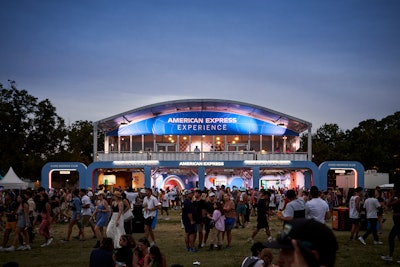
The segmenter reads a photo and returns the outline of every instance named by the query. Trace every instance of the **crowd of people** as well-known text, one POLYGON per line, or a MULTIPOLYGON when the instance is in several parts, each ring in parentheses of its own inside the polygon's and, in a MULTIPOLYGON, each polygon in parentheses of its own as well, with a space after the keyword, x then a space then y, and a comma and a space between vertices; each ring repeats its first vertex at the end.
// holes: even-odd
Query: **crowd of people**
MULTIPOLYGON (((201 249, 212 250, 230 249, 234 244, 233 229, 248 229, 251 216, 256 219, 247 241, 252 244, 252 255, 243 261, 242 266, 248 266, 249 262, 256 259, 265 266, 272 266, 272 255, 269 249, 280 248, 281 252, 277 261, 280 266, 292 266, 287 255, 283 253, 287 247, 291 253, 304 252, 303 244, 297 239, 293 243, 286 240, 285 246, 278 242, 282 232, 289 226, 289 230, 297 225, 294 221, 303 220, 316 222, 325 230, 325 224, 331 217, 332 208, 348 203, 351 225, 350 240, 357 240, 365 246, 369 235, 373 235, 375 245, 383 244, 378 235, 382 228, 384 207, 389 207, 393 209, 394 226, 389 235, 389 255, 382 256, 382 260, 393 260, 395 237, 400 238, 400 194, 384 194, 377 188, 374 193, 365 194, 363 188, 356 188, 347 196, 340 191, 330 190, 321 193, 315 185, 308 190, 288 189, 229 188, 222 185, 214 188, 180 190, 176 187, 157 190, 153 188, 147 188, 135 190, 115 188, 112 193, 103 186, 94 191, 90 188, 84 189, 54 189, 46 190, 41 187, 36 190, 16 191, 10 190, 2 192, 0 218, 5 218, 3 240, 0 251, 31 250, 31 244, 39 235, 42 241, 41 247, 52 245, 51 224, 56 223, 68 223, 67 232, 61 242, 66 244, 72 238, 83 241, 89 236, 97 239, 90 260, 91 266, 166 266, 166 258, 159 249, 153 229, 159 212, 159 219, 170 220, 170 209, 180 209, 182 226, 184 233, 184 245, 187 252, 196 252, 201 249), (144 237, 136 241, 132 237, 134 226, 132 222, 134 208, 138 206, 143 218, 143 229, 144 237), (364 210, 369 227, 363 235, 359 235, 361 215, 364 210), (276 216, 282 223, 283 229, 271 229, 269 223, 272 216, 276 216), (255 242, 255 238, 260 230, 266 233, 265 238, 261 237, 266 243, 255 242), (77 235, 72 235, 75 225, 78 230, 77 235)), ((293 259, 309 262, 316 261, 312 253, 301 259, 293 254, 293 259)), ((337 241, 335 246, 331 248, 333 255, 337 251, 337 241)), ((303 222, 302 227, 309 224, 303 222)), ((335 260, 329 258, 330 263, 335 260)))

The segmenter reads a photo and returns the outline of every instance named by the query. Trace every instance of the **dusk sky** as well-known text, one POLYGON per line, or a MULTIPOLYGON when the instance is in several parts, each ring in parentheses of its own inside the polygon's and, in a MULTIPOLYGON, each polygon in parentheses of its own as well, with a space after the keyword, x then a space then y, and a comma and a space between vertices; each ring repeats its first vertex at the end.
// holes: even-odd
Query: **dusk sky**
POLYGON ((280 1, 226 0, 145 0, 141 1, 69 0, 1 0, 0 5, 0 83, 8 88, 8 79, 15 80, 19 90, 25 89, 40 101, 48 98, 68 125, 78 120, 96 121, 129 110, 164 101, 191 98, 211 98, 235 100, 261 106, 311 122, 315 131, 325 123, 337 123, 343 130, 356 128, 359 122, 369 119, 379 120, 400 110, 400 0, 374 1, 367 0, 305 1, 294 0, 280 1))

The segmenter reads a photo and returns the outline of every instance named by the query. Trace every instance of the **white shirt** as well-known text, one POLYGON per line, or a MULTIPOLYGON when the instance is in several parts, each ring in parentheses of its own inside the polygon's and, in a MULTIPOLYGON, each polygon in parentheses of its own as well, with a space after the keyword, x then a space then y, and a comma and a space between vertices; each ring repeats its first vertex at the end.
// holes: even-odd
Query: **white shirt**
POLYGON ((81 200, 82 204, 82 208, 81 210, 82 216, 87 215, 91 216, 92 214, 92 212, 90 206, 91 202, 90 198, 86 195, 84 195, 81 200), (87 208, 83 207, 87 205, 89 204, 89 207, 87 208))
POLYGON ((136 203, 136 199, 138 195, 138 192, 130 192, 124 191, 125 195, 126 193, 126 198, 128 199, 131 204, 131 205, 135 205, 136 203))
POLYGON ((354 195, 350 198, 349 205, 349 218, 355 219, 359 219, 360 217, 359 213, 356 208, 356 199, 360 196, 356 195, 354 195))
POLYGON ((329 211, 329 207, 327 203, 325 201, 320 198, 313 198, 305 203, 305 218, 308 219, 313 219, 322 223, 325 224, 325 216, 328 211, 329 211))
POLYGON ((364 207, 366 210, 366 217, 369 218, 377 218, 377 217, 378 208, 381 206, 379 202, 376 198, 374 198, 370 197, 372 198, 367 198, 364 203, 364 207))
POLYGON ((159 206, 159 202, 158 202, 157 198, 152 195, 149 197, 146 196, 143 201, 144 214, 144 218, 155 217, 156 215, 157 210, 152 210, 153 209, 158 206, 159 206), (151 210, 147 210, 148 209, 149 209, 151 210))

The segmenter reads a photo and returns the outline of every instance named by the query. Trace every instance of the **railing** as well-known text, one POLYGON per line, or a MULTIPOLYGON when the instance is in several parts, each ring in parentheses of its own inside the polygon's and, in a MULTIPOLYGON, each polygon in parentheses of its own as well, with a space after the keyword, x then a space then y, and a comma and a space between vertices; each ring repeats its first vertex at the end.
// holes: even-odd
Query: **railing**
POLYGON ((193 152, 123 152, 119 153, 115 152, 103 153, 105 152, 99 152, 95 161, 122 161, 149 160, 172 161, 196 161, 200 160, 207 161, 231 161, 254 160, 280 160, 303 161, 307 161, 307 153, 270 153, 263 153, 252 151, 217 151, 213 152, 203 152, 199 153, 193 152))

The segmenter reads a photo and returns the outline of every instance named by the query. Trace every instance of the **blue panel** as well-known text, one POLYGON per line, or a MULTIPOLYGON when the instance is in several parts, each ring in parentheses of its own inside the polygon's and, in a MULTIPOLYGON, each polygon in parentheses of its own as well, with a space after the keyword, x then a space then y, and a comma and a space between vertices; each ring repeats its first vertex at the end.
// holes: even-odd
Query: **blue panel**
POLYGON ((274 124, 250 117, 226 112, 214 112, 205 111, 201 112, 182 112, 164 115, 120 126, 119 129, 107 133, 107 136, 114 136, 145 135, 149 134, 160 135, 242 135, 253 135, 298 136, 299 134, 295 132, 274 124))

